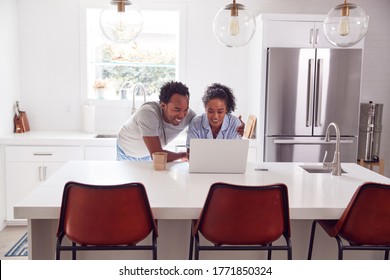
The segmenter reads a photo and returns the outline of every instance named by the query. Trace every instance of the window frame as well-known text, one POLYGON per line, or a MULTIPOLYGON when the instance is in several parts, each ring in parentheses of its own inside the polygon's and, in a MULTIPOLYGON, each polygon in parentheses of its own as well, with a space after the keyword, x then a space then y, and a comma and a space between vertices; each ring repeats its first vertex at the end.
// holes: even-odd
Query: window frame
MULTIPOLYGON (((133 100, 115 100, 93 99, 88 99, 88 88, 87 79, 88 75, 87 46, 86 10, 89 8, 103 8, 110 3, 108 0, 103 1, 89 0, 80 1, 79 9, 80 13, 79 15, 80 21, 80 98, 81 104, 86 104, 86 103, 100 107, 129 107, 133 100)), ((177 63, 177 74, 178 80, 185 82, 186 78, 185 64, 186 50, 185 46, 186 38, 186 24, 187 4, 176 2, 163 2, 165 3, 150 1, 145 2, 144 0, 135 3, 141 11, 144 10, 158 10, 177 11, 179 14, 179 33, 177 63)))

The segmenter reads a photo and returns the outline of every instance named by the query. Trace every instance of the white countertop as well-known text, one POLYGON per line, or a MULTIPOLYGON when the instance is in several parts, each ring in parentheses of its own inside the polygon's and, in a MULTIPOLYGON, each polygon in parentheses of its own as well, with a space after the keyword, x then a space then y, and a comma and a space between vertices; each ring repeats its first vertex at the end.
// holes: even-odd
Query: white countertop
MULTIPOLYGON (((14 213, 16 218, 39 219, 58 219, 63 187, 67 181, 76 181, 93 184, 118 184, 128 182, 142 182, 146 188, 155 219, 193 219, 198 218, 208 191, 211 184, 217 181, 248 185, 263 185, 277 183, 285 183, 288 187, 291 219, 332 219, 339 218, 358 186, 367 181, 378 182, 390 184, 390 179, 353 163, 343 163, 342 168, 348 173, 343 173, 342 176, 333 176, 329 174, 317 174, 309 173, 300 167, 304 163, 265 163, 258 165, 248 163, 246 174, 189 174, 187 162, 177 162, 169 163, 167 171, 154 171, 151 162, 107 161, 70 161, 45 182, 16 205, 14 213), (267 169, 269 171, 256 171, 255 168, 267 169)), ((322 164, 305 164, 319 166, 322 164)))
MULTIPOLYGON (((116 146, 116 138, 112 137, 108 138, 96 138, 96 136, 100 134, 105 135, 115 135, 115 133, 85 133, 81 131, 31 131, 24 133, 14 133, 0 137, 0 145, 33 145, 56 146, 116 146)), ((183 132, 175 139, 168 144, 171 146, 180 145, 184 145, 186 141, 186 133, 183 132)))
POLYGON ((15 133, 0 137, 0 144, 7 145, 51 145, 58 146, 56 145, 73 146, 89 145, 98 146, 111 146, 116 144, 116 138, 96 138, 97 133, 85 133, 81 131, 30 131, 25 133, 15 133))
MULTIPOLYGON (((116 138, 96 138, 97 135, 116 135, 116 133, 99 132, 93 133, 86 133, 82 131, 31 131, 24 133, 14 133, 3 136, 0 136, 0 145, 79 145, 102 145, 116 143, 116 138)), ((187 135, 187 131, 184 131, 180 134, 172 141, 168 144, 174 145, 179 144, 185 144, 187 135)), ((254 139, 249 139, 250 143, 254 146, 254 139)))

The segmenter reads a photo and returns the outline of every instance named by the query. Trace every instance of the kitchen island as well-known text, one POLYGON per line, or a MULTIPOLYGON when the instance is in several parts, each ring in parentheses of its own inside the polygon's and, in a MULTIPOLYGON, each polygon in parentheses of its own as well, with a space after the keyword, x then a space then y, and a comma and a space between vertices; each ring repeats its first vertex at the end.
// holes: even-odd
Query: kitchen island
MULTIPOLYGON (((276 163, 248 164, 246 174, 189 174, 187 162, 177 162, 169 163, 166 171, 154 171, 151 162, 84 161, 70 161, 15 206, 14 211, 15 218, 28 219, 29 259, 53 259, 55 250, 55 236, 60 209, 63 188, 66 182, 71 181, 103 185, 130 182, 140 182, 145 185, 154 216, 159 222, 158 259, 186 259, 188 255, 188 247, 190 228, 190 220, 198 218, 211 184, 218 181, 248 185, 264 185, 282 182, 288 186, 293 250, 293 259, 305 259, 311 220, 316 219, 334 219, 339 218, 358 186, 367 181, 379 182, 390 184, 390 179, 380 175, 354 163, 345 163, 341 165, 345 172, 340 176, 333 176, 328 173, 310 173, 302 168, 302 166, 318 167, 322 164, 298 163, 276 163)), ((336 259, 336 242, 318 230, 313 258, 336 259)), ((128 259, 150 259, 149 253, 137 252, 79 252, 79 258, 128 259)), ((200 257, 213 259, 232 258, 264 258, 261 252, 219 254, 215 252, 206 252, 200 257)), ((373 252, 362 255, 347 254, 345 258, 382 259, 381 253, 373 252)), ((277 251, 273 257, 279 259, 287 259, 283 253, 277 251)))

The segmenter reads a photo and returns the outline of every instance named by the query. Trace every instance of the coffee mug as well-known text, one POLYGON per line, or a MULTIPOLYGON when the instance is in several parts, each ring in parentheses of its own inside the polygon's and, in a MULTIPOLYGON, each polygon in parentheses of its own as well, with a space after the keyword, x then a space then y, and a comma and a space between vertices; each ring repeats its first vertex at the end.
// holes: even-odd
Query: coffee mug
POLYGON ((168 156, 167 152, 155 152, 152 154, 154 169, 157 171, 161 171, 166 169, 167 158, 168 156))

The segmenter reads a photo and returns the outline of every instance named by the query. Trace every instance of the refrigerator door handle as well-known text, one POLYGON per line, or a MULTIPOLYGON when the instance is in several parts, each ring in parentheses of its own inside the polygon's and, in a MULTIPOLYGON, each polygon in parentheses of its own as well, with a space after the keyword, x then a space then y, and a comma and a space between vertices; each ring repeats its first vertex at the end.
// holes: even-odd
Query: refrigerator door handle
POLYGON ((323 80, 323 59, 318 59, 317 62, 316 84, 316 93, 315 118, 314 123, 315 127, 318 127, 322 125, 321 122, 321 118, 322 98, 322 92, 323 84, 322 86, 323 80))
MULTIPOLYGON (((325 142, 325 140, 320 140, 322 139, 316 140, 307 140, 305 141, 297 139, 275 139, 274 138, 273 143, 278 144, 324 144, 335 143, 336 141, 337 140, 332 140, 329 142, 325 142)), ((350 144, 354 143, 354 140, 349 140, 347 139, 343 140, 344 139, 340 140, 341 145, 342 144, 350 144)))
POLYGON ((306 108, 306 127, 308 127, 312 126, 313 103, 314 83, 314 70, 315 72, 314 63, 314 59, 309 59, 308 64, 308 70, 307 89, 306 108))

